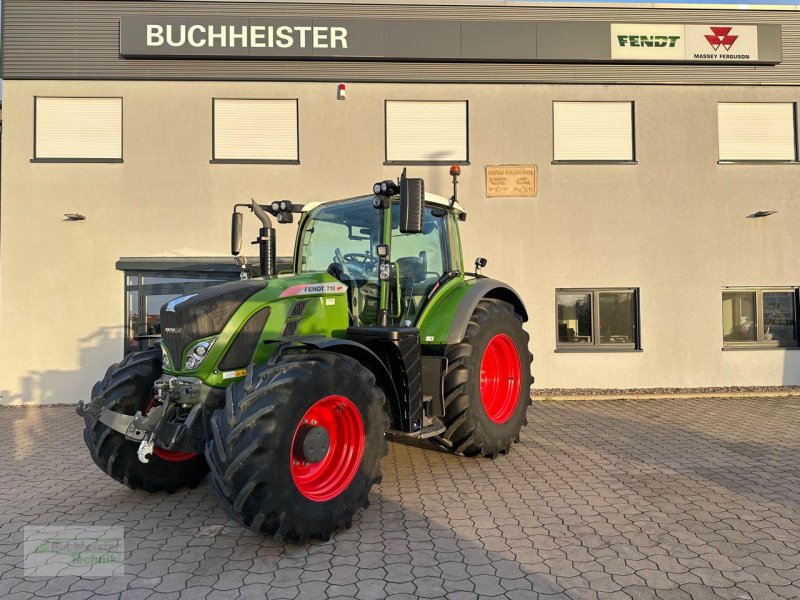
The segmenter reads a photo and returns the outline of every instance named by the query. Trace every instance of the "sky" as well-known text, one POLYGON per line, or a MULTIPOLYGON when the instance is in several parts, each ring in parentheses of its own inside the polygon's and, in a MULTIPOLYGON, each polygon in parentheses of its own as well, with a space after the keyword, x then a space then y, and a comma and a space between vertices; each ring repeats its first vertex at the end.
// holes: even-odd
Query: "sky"
POLYGON ((744 8, 748 6, 769 5, 775 6, 776 5, 800 6, 800 0, 751 0, 745 3, 738 3, 733 0, 539 0, 549 2, 558 3, 563 1, 568 2, 574 2, 579 1, 589 3, 595 2, 627 4, 680 4, 711 5, 720 4, 744 8))

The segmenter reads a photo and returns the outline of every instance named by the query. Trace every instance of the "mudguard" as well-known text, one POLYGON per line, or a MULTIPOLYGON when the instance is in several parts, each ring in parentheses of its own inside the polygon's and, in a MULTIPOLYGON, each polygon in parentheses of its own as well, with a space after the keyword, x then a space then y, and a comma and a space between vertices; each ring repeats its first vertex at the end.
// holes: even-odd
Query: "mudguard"
POLYGON ((399 395, 389 370, 375 353, 364 345, 354 341, 345 339, 310 336, 293 338, 286 341, 292 344, 299 344, 325 351, 335 352, 349 356, 362 364, 374 374, 377 382, 385 392, 391 413, 392 428, 398 427, 402 413, 399 395))
POLYGON ((447 341, 448 345, 458 343, 463 339, 471 317, 478 303, 484 298, 492 298, 502 300, 512 305, 516 313, 520 315, 525 323, 528 319, 528 313, 520 296, 508 285, 500 281, 488 278, 480 278, 471 283, 467 292, 463 295, 455 312, 449 329, 447 341))

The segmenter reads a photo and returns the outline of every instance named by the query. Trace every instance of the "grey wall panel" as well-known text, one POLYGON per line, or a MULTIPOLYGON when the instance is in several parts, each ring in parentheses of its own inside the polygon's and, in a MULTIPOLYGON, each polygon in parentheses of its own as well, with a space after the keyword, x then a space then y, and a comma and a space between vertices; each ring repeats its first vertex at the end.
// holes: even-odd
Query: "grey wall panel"
POLYGON ((537 27, 538 37, 537 41, 538 55, 540 59, 568 58, 577 59, 592 55, 594 48, 604 47, 605 53, 602 59, 609 60, 611 56, 610 31, 608 24, 588 22, 584 23, 553 22, 537 27))
POLYGON ((9 79, 96 79, 231 80, 487 82, 520 82, 748 84, 800 84, 800 14, 790 11, 764 11, 558 7, 394 5, 226 2, 163 2, 120 0, 38 0, 5 0, 3 10, 4 78, 9 79), (253 19, 277 17, 305 20, 316 18, 368 18, 388 21, 421 19, 547 21, 576 22, 585 21, 707 23, 749 23, 782 25, 782 62, 777 65, 637 65, 617 64, 443 63, 325 60, 294 60, 124 59, 119 56, 119 20, 121 15, 140 15, 212 17, 220 15, 253 19))
POLYGON ((461 56, 466 57, 480 57, 503 58, 510 60, 518 59, 520 60, 536 58, 537 50, 537 23, 521 21, 515 22, 461 22, 461 56))
POLYGON ((758 49, 760 58, 768 59, 777 62, 782 61, 782 43, 784 43, 780 35, 781 26, 773 24, 759 24, 759 40, 758 49), (770 33, 773 35, 763 35, 770 33))

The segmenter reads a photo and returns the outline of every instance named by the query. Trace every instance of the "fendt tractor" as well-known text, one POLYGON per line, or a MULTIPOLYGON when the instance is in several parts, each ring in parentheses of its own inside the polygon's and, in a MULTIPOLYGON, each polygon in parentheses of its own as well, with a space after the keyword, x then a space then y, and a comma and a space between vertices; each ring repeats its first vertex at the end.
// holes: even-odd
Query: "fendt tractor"
POLYGON ((386 438, 428 438, 449 451, 462 455, 494 457, 507 452, 525 423, 532 381, 528 336, 522 326, 528 315, 519 295, 507 285, 479 273, 487 260, 478 258, 473 274, 464 271, 458 224, 467 217, 456 196, 459 167, 452 167, 453 195, 448 198, 425 193, 423 180, 404 176, 375 184, 371 195, 301 206, 282 199, 268 205, 236 204, 232 221, 232 254, 242 270, 242 278, 172 300, 161 308, 161 345, 127 355, 121 363, 112 365, 77 412, 85 419, 84 439, 96 464, 112 478, 134 489, 172 492, 181 487, 198 485, 206 476, 226 513, 251 529, 290 540, 327 539, 337 528, 350 526, 354 513, 367 505, 370 488, 381 480, 380 462, 388 448, 386 438), (290 223, 299 215, 292 273, 276 273, 275 231, 271 222, 290 223), (240 257, 243 217, 248 210, 260 219, 258 268, 240 257))

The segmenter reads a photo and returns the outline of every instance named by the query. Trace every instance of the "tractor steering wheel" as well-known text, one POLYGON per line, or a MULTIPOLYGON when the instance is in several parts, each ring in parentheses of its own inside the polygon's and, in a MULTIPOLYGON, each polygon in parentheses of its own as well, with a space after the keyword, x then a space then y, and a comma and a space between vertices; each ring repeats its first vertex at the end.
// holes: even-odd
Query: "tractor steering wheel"
POLYGON ((374 266, 377 262, 377 258, 371 255, 367 254, 351 253, 347 253, 349 254, 344 254, 343 258, 345 263, 357 263, 357 266, 365 267, 369 267, 374 266))

